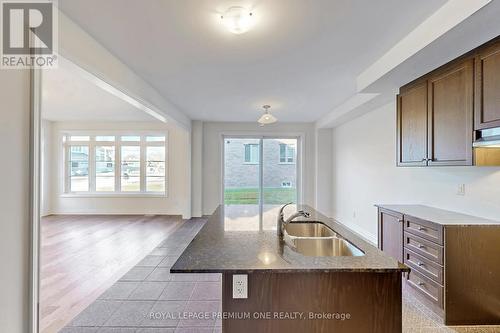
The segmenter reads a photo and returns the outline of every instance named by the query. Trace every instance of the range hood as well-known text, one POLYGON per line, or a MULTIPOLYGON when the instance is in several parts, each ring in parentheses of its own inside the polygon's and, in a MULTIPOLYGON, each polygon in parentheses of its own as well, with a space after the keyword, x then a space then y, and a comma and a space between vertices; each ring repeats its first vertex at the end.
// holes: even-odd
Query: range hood
POLYGON ((487 129, 476 131, 476 138, 473 144, 474 150, 474 165, 479 166, 500 166, 500 128, 490 128, 492 129, 487 129))

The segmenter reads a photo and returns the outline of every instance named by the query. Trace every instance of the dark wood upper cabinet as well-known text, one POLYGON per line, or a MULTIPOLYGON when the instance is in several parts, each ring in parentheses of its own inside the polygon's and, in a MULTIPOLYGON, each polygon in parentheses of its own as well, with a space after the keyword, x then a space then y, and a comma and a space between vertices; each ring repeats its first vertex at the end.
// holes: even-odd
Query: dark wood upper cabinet
POLYGON ((483 49, 481 49, 477 52, 475 69, 476 73, 475 88, 475 129, 478 130, 495 127, 500 127, 500 40, 483 49))
POLYGON ((500 127, 500 35, 493 40, 461 56, 454 60, 400 88, 400 92, 397 96, 397 166, 469 166, 478 161, 477 148, 475 161, 473 143, 481 135, 480 130, 491 128, 500 127))
POLYGON ((474 81, 474 59, 467 59, 459 63, 439 70, 428 78, 428 165, 472 165, 473 119, 474 81))
POLYGON ((427 81, 422 81, 403 88, 397 98, 397 129, 398 133, 397 152, 397 166, 423 166, 427 165, 427 135, 428 117, 427 106, 428 108, 427 98, 428 90, 427 85, 427 81))

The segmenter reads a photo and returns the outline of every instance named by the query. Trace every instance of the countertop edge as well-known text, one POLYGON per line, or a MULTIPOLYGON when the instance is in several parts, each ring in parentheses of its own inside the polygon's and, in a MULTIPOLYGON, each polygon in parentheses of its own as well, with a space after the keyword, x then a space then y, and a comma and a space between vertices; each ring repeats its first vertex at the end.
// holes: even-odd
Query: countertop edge
POLYGON ((185 269, 174 269, 173 266, 170 270, 170 273, 218 273, 222 274, 227 273, 233 274, 246 273, 316 273, 406 273, 411 271, 410 267, 390 268, 376 268, 356 269, 352 268, 322 269, 309 269, 305 268, 295 269, 185 269))
POLYGON ((435 223, 444 227, 455 227, 464 226, 471 227, 500 226, 500 221, 490 219, 453 211, 436 207, 418 204, 375 204, 374 206, 378 208, 400 214, 411 216, 411 217, 435 223), (445 221, 441 218, 431 218, 424 216, 408 211, 408 207, 412 207, 416 208, 419 207, 423 209, 428 209, 429 211, 433 211, 452 214, 463 219, 475 219, 479 222, 467 222, 466 220, 456 219, 456 222, 445 221))

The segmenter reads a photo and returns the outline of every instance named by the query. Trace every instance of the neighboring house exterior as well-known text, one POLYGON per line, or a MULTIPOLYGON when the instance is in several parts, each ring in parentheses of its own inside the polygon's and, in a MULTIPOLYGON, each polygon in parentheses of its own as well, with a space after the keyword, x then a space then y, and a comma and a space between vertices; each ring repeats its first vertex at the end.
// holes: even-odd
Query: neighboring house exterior
MULTIPOLYGON (((259 140, 251 139, 225 139, 225 188, 259 188, 259 140)), ((265 139, 263 147, 263 188, 296 188, 296 179, 297 153, 296 140, 265 139)))

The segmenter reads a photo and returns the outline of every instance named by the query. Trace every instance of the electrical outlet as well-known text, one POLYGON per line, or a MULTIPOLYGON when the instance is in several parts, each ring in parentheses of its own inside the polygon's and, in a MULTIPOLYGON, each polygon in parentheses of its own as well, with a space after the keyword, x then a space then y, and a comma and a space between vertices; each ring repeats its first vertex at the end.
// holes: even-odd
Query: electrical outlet
POLYGON ((233 299, 247 299, 248 297, 248 275, 244 274, 234 274, 233 277, 233 299))
POLYGON ((465 196, 465 184, 459 184, 458 187, 457 191, 457 195, 461 196, 465 196))

